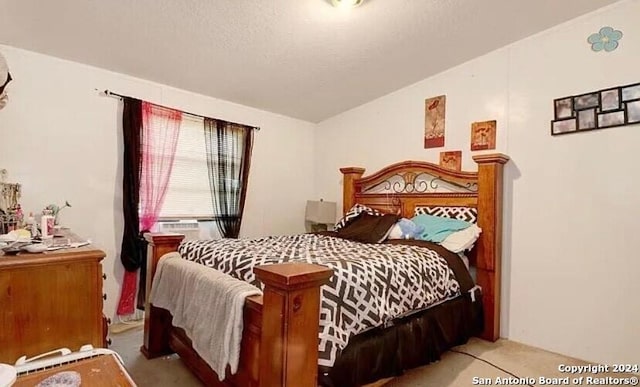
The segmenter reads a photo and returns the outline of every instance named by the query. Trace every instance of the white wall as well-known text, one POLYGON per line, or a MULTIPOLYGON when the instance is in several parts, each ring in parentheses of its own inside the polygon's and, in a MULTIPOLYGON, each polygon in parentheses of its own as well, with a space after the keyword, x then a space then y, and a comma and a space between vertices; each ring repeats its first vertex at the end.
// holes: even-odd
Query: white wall
POLYGON ((304 205, 313 193, 313 124, 184 91, 119 74, 7 46, 0 46, 0 50, 7 59, 14 80, 8 87, 10 102, 0 113, 0 168, 8 168, 10 180, 23 183, 22 205, 26 212, 38 212, 49 203, 63 203, 66 199, 74 206, 61 211, 61 221, 79 235, 89 238, 107 253, 102 269, 109 275, 104 287, 108 296, 104 311, 109 316, 114 316, 123 269, 118 258, 123 227, 122 206, 122 172, 121 105, 117 99, 100 96, 97 90, 106 89, 199 114, 258 126, 262 129, 256 133, 242 236, 255 236, 304 232, 304 205))
POLYGON ((640 143, 640 125, 636 125, 554 137, 550 136, 550 121, 553 117, 553 99, 640 81, 640 23, 640 0, 620 2, 476 59, 320 123, 316 135, 316 185, 320 197, 341 201, 341 176, 337 168, 344 166, 363 166, 371 173, 390 163, 408 159, 438 161, 439 151, 462 149, 464 169, 475 170, 469 149, 470 122, 498 119, 497 150, 508 154, 513 160, 506 166, 502 337, 591 361, 640 363, 640 283, 637 279, 640 263, 634 231, 639 229, 640 204, 637 149, 640 143), (447 95, 446 148, 423 150, 424 99, 441 94, 447 95), (617 50, 610 53, 592 52, 586 38, 606 24, 623 31, 624 35, 617 50))

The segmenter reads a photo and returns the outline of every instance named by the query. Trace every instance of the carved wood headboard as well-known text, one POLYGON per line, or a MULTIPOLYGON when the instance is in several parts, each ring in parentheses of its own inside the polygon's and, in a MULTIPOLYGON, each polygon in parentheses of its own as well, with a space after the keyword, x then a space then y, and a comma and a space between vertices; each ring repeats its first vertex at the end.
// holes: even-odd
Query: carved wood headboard
POLYGON ((477 172, 461 172, 448 170, 435 164, 421 161, 405 161, 391 165, 371 175, 364 177, 365 168, 349 167, 339 169, 343 174, 343 212, 348 211, 354 204, 358 203, 390 213, 397 213, 406 218, 412 218, 416 207, 450 206, 455 207, 472 207, 477 209, 478 216, 477 223, 482 232, 474 248, 469 255, 470 263, 476 266, 476 282, 482 288, 484 313, 484 330, 481 337, 493 341, 498 339, 500 331, 500 305, 502 212, 503 165, 510 159, 507 155, 497 153, 472 156, 478 166, 477 172))

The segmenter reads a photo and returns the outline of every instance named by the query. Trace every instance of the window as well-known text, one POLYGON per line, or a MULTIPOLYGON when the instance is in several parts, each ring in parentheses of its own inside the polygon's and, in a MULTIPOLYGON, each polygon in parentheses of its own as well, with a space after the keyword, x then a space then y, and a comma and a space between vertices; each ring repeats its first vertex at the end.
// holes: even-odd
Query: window
POLYGON ((160 219, 213 218, 213 211, 208 172, 203 119, 185 114, 183 114, 177 143, 175 156, 167 191, 160 215, 160 219))

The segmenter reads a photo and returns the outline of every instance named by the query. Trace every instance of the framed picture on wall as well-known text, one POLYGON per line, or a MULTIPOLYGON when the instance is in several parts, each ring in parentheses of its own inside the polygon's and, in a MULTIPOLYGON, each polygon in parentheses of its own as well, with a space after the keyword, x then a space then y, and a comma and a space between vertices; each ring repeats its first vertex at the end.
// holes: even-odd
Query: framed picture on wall
POLYGON ((601 104, 601 111, 620 110, 620 89, 611 89, 609 90, 605 90, 600 92, 601 104))
POLYGON ((461 167, 462 151, 446 151, 444 152, 440 152, 440 160, 439 165, 445 168, 456 171, 460 171, 461 167))
POLYGON ((583 94, 585 95, 576 96, 574 99, 574 110, 579 110, 598 107, 599 103, 599 97, 598 93, 583 94))
POLYGON ((496 143, 496 132, 497 122, 494 120, 491 121, 477 122, 472 123, 471 132, 471 144, 470 149, 473 151, 482 150, 495 149, 496 143))
POLYGON ((625 101, 640 99, 640 84, 637 84, 628 86, 622 88, 622 100, 625 101))
POLYGON ((586 110, 582 110, 578 111, 578 129, 581 130, 588 129, 592 129, 596 127, 596 109, 588 109, 586 110))
POLYGON ((559 99, 555 100, 555 119, 558 120, 573 117, 573 98, 569 97, 567 98, 559 99))
POLYGON ((607 127, 620 126, 625 124, 625 116, 624 111, 615 111, 617 112, 602 113, 598 115, 598 127, 607 127))
POLYGON ((554 135, 567 133, 576 132, 577 130, 577 121, 574 117, 573 119, 557 120, 552 122, 551 132, 553 136, 554 135))
POLYGON ((637 101, 629 102, 626 104, 627 110, 627 118, 629 123, 640 123, 640 100, 635 100, 637 101))
POLYGON ((445 125, 446 103, 446 96, 443 95, 431 98, 425 100, 425 120, 424 143, 424 148, 432 148, 443 147, 445 143, 445 125))

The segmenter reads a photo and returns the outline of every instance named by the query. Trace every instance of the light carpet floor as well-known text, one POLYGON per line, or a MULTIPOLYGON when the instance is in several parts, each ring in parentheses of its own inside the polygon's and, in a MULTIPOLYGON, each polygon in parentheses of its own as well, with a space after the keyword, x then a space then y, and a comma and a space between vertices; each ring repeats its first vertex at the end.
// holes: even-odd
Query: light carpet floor
MULTIPOLYGON (((403 376, 374 383, 366 387, 427 387, 472 386, 474 377, 491 379, 493 386, 497 377, 502 378, 510 377, 509 374, 485 362, 489 362, 520 377, 531 377, 536 379, 536 387, 540 377, 576 377, 581 375, 563 374, 558 369, 559 364, 574 365, 585 365, 585 362, 507 340, 501 340, 491 343, 473 337, 467 344, 454 348, 455 351, 467 352, 484 360, 479 360, 468 355, 450 351, 442 355, 441 360, 430 365, 407 371, 403 376)), ((200 382, 195 378, 176 355, 147 360, 139 351, 142 341, 142 328, 110 334, 113 343, 111 349, 119 353, 122 357, 134 381, 141 387, 150 386, 154 387, 175 386, 203 386, 200 382)), ((619 377, 632 375, 610 374, 598 374, 597 377, 613 376, 619 377)), ((594 376, 589 373, 582 376, 594 376)))

